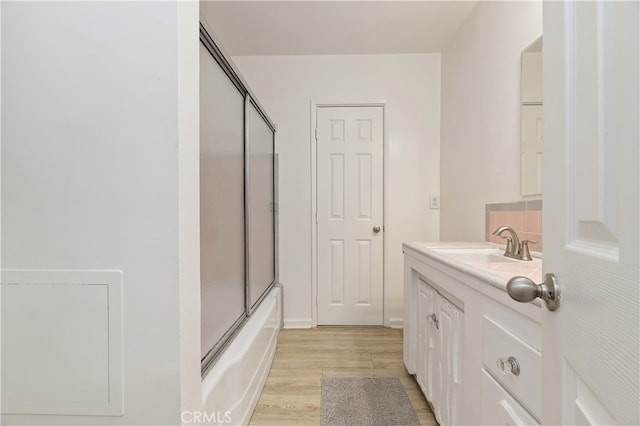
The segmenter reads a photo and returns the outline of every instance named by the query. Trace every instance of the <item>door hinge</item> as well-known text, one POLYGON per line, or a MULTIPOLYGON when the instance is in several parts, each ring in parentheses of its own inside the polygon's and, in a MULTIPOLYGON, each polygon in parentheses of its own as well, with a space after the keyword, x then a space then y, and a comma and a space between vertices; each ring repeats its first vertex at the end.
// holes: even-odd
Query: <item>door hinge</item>
POLYGON ((315 222, 317 225, 318 221, 318 215, 316 210, 315 215, 315 222))
POLYGON ((316 126, 314 133, 315 137, 315 140, 317 143, 318 139, 318 129, 316 126))

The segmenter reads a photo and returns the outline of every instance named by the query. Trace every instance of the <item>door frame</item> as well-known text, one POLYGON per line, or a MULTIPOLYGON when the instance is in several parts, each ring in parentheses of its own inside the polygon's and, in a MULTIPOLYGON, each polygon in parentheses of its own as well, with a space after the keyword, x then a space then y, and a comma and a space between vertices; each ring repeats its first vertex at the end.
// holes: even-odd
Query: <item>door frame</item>
POLYGON ((386 308, 386 294, 389 270, 388 263, 388 243, 387 233, 390 232, 388 210, 388 198, 389 176, 387 164, 389 159, 388 128, 387 123, 388 103, 386 99, 347 102, 343 101, 331 102, 310 101, 310 163, 311 195, 311 212, 310 216, 311 232, 311 299, 312 327, 318 326, 318 308, 317 304, 318 290, 318 224, 316 223, 317 201, 317 155, 316 138, 317 114, 319 108, 336 107, 381 107, 383 114, 383 171, 383 219, 382 223, 383 229, 383 274, 382 278, 383 294, 383 326, 388 327, 396 324, 389 324, 386 308))

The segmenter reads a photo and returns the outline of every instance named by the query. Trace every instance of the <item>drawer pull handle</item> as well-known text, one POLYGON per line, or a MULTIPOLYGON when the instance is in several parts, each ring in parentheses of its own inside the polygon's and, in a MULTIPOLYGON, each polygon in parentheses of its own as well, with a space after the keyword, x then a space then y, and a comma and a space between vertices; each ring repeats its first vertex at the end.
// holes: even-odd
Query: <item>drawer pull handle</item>
POLYGON ((511 356, 507 358, 499 358, 497 361, 497 367, 503 374, 508 375, 513 374, 511 375, 518 376, 520 373, 520 367, 518 362, 516 358, 511 356))
POLYGON ((439 329, 439 322, 435 314, 435 313, 432 314, 428 316, 428 321, 431 325, 431 326, 437 330, 439 329))

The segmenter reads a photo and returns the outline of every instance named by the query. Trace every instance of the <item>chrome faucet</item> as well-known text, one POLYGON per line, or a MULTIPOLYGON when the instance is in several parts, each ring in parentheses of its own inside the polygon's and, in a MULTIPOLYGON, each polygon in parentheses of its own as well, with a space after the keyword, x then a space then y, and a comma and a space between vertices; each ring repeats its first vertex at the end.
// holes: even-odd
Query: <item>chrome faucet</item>
POLYGON ((528 243, 536 243, 536 241, 526 240, 520 241, 515 231, 511 227, 503 226, 495 230, 493 234, 507 240, 504 256, 520 260, 530 261, 532 258, 529 250, 528 243), (506 237, 501 235, 505 231, 509 232, 510 236, 506 237))
POLYGON ((517 259, 521 259, 521 248, 519 239, 515 231, 510 227, 505 226, 501 226, 493 232, 493 234, 507 240, 506 248, 504 256, 517 259), (505 237, 500 234, 506 231, 510 233, 510 237, 505 237))

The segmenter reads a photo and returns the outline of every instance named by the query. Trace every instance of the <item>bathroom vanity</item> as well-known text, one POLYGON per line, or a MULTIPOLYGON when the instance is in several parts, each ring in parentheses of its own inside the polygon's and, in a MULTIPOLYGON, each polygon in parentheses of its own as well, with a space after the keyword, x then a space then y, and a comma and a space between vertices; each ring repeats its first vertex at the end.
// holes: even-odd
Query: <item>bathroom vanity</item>
POLYGON ((511 300, 506 291, 507 281, 514 276, 526 276, 537 282, 541 281, 542 263, 539 257, 527 262, 503 257, 504 250, 491 243, 404 243, 403 247, 404 257, 404 362, 410 374, 415 374, 418 384, 433 408, 434 413, 440 425, 469 424, 477 425, 512 424, 535 425, 540 423, 541 409, 541 307, 539 301, 524 304, 511 300))

